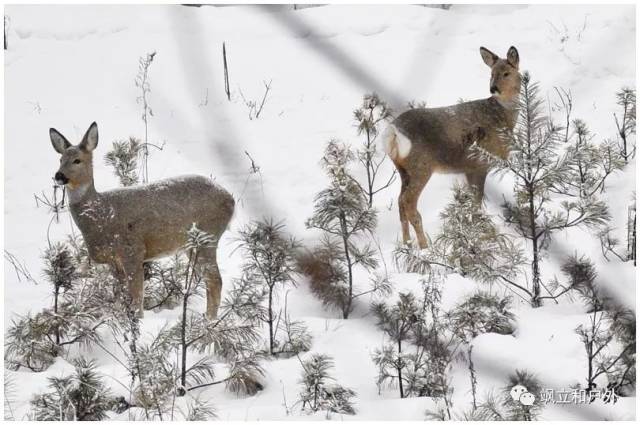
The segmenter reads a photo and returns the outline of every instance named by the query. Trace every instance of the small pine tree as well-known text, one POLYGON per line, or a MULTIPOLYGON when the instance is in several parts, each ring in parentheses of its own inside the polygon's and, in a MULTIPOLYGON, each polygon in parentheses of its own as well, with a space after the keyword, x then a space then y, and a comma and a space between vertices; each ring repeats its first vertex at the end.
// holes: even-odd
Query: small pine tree
POLYGON ((453 189, 453 199, 440 214, 442 221, 441 229, 434 239, 432 244, 425 250, 417 251, 401 245, 393 252, 397 265, 409 272, 428 274, 436 267, 448 273, 455 272, 486 284, 500 283, 521 296, 532 296, 531 291, 516 281, 516 277, 521 274, 525 259, 522 251, 510 236, 501 232, 488 214, 483 209, 473 187, 456 185, 453 189))
POLYGON ((368 206, 366 198, 359 184, 349 173, 348 167, 355 157, 347 146, 332 139, 328 144, 321 164, 330 178, 330 186, 316 195, 314 202, 314 212, 311 218, 307 220, 306 227, 320 229, 325 235, 320 255, 328 262, 327 266, 334 270, 331 281, 316 282, 316 286, 312 286, 314 293, 320 297, 326 305, 338 308, 342 313, 344 319, 348 318, 353 308, 353 300, 367 293, 379 292, 384 286, 376 286, 371 290, 358 293, 354 283, 354 267, 359 266, 368 271, 375 269, 378 263, 373 248, 368 244, 363 247, 357 246, 356 241, 375 229, 377 220, 376 211, 368 206))
POLYGON ((507 383, 498 394, 491 392, 486 396, 485 400, 474 409, 463 415, 463 420, 480 421, 530 421, 537 420, 543 407, 541 395, 542 388, 538 379, 532 374, 523 370, 516 370, 513 374, 509 375, 507 383), (521 400, 523 394, 525 394, 526 401, 524 404, 521 400), (520 386, 525 388, 518 388, 515 386, 520 386))
POLYGON ((363 95, 363 100, 361 106, 354 111, 354 116, 357 126, 358 135, 364 135, 365 138, 361 147, 357 153, 358 160, 365 169, 367 178, 364 191, 368 199, 368 207, 372 208, 374 195, 387 188, 392 184, 396 177, 396 172, 395 168, 387 181, 380 186, 376 186, 376 181, 381 167, 387 156, 378 151, 375 140, 379 132, 379 128, 380 124, 391 117, 391 110, 386 103, 375 93, 363 95))
POLYGON ((622 109, 622 113, 619 119, 615 113, 614 117, 621 143, 620 150, 622 156, 627 163, 629 158, 635 157, 635 145, 630 147, 630 136, 636 132, 636 92, 634 88, 623 87, 620 91, 616 93, 617 103, 622 109))
POLYGON ((75 369, 74 374, 62 378, 48 377, 50 391, 34 396, 31 401, 31 405, 34 411, 34 419, 40 421, 69 421, 73 420, 86 421, 104 420, 108 418, 108 413, 113 403, 113 399, 101 376, 96 370, 95 362, 81 358, 73 361, 75 369))
POLYGON ((179 363, 176 368, 177 396, 183 396, 188 391, 225 382, 232 391, 253 394, 262 389, 260 379, 264 373, 257 360, 256 346, 259 340, 258 326, 260 317, 264 314, 261 306, 264 296, 256 291, 250 284, 243 280, 237 280, 220 307, 217 319, 210 320, 203 316, 190 311, 189 303, 192 298, 200 297, 205 289, 202 268, 207 266, 199 264, 199 252, 215 242, 210 235, 194 226, 188 231, 186 249, 188 255, 187 266, 184 272, 184 285, 181 302, 181 315, 178 323, 163 331, 160 339, 179 352, 179 363), (190 365, 188 358, 190 352, 205 353, 212 347, 216 347, 216 354, 231 364, 228 378, 215 381, 213 357, 207 356, 190 365))
MULTIPOLYGON (((531 373, 525 370, 516 370, 513 374, 509 375, 507 384, 503 389, 502 402, 502 406, 506 411, 504 415, 506 420, 515 421, 531 421, 536 419, 542 410, 543 404, 541 396, 542 386, 539 380, 531 373), (533 395, 535 401, 530 405, 523 403, 519 400, 514 398, 511 393, 512 389, 518 385, 523 386, 529 394, 533 395)), ((519 397, 522 398, 522 393, 519 397)))
POLYGON ((131 137, 127 140, 115 141, 110 151, 106 153, 105 158, 106 164, 113 167, 114 173, 119 179, 122 186, 130 186, 139 183, 139 177, 137 173, 138 161, 142 151, 142 143, 134 137, 131 137))
POLYGON ((506 201, 503 205, 504 220, 513 227, 515 231, 529 243, 532 254, 531 263, 531 304, 535 307, 540 306, 544 298, 554 298, 553 294, 543 298, 541 293, 542 281, 540 265, 545 251, 548 247, 553 233, 572 227, 580 225, 595 227, 603 225, 610 217, 605 204, 596 198, 590 197, 582 197, 563 200, 559 209, 551 205, 551 196, 553 189, 562 186, 564 182, 576 180, 576 176, 573 157, 563 154, 559 127, 555 126, 542 112, 543 103, 540 97, 538 84, 531 81, 529 74, 525 73, 522 79, 519 116, 513 132, 503 134, 510 139, 511 152, 507 160, 496 159, 486 152, 480 152, 480 156, 496 164, 498 173, 511 173, 515 178, 515 202, 506 201))
POLYGON ((607 370, 606 374, 610 385, 612 385, 620 395, 634 395, 636 390, 636 319, 635 312, 628 308, 615 305, 608 312, 610 328, 614 335, 614 337, 621 349, 617 355, 610 358, 604 366, 607 370))
POLYGON ((9 367, 16 370, 23 366, 36 372, 44 370, 67 348, 75 344, 89 345, 100 340, 98 329, 110 322, 109 301, 113 301, 112 288, 113 278, 101 268, 97 267, 88 272, 80 272, 78 266, 83 254, 76 249, 79 245, 58 243, 49 247, 45 253, 45 275, 53 287, 53 306, 40 312, 13 319, 7 330, 5 342, 5 357, 9 367))
POLYGON ((333 367, 333 360, 330 356, 322 354, 312 354, 309 359, 300 362, 303 370, 300 382, 302 386, 299 402, 302 403, 302 410, 308 412, 315 412, 323 410, 329 412, 352 415, 356 413, 352 400, 356 395, 355 391, 337 384, 329 372, 333 367))
POLYGON ((606 179, 613 173, 622 169, 625 161, 618 151, 614 142, 607 140, 599 144, 595 144, 587 125, 583 120, 576 119, 572 121, 573 129, 573 136, 568 139, 570 145, 566 147, 566 157, 563 164, 567 167, 567 178, 562 179, 550 190, 561 195, 583 199, 593 202, 598 201, 598 194, 604 191, 606 179))
POLYGON ((607 384, 619 387, 635 383, 635 352, 635 314, 629 309, 618 306, 602 292, 596 283, 597 273, 592 262, 583 257, 579 258, 574 256, 570 258, 563 264, 562 271, 572 282, 572 288, 576 290, 587 305, 589 313, 588 323, 580 325, 576 330, 585 348, 587 363, 586 390, 594 390, 597 385, 596 380, 602 376, 607 378, 607 384), (613 343, 617 340, 622 349, 618 351, 613 343))
POLYGON ((449 318, 451 327, 460 340, 464 342, 467 347, 467 358, 471 384, 473 409, 477 409, 477 376, 472 358, 473 344, 473 339, 484 333, 512 334, 514 330, 511 322, 515 317, 510 310, 510 297, 501 298, 496 295, 484 292, 476 292, 455 307, 450 313, 449 318))
MULTIPOLYGON (((54 299, 53 312, 54 318, 57 317, 59 308, 59 299, 62 291, 66 291, 71 288, 76 277, 76 268, 68 248, 65 244, 57 243, 48 248, 45 252, 44 258, 45 262, 45 267, 44 272, 50 282, 53 286, 53 293, 54 299)), ((58 345, 60 344, 60 333, 58 326, 54 326, 55 340, 58 345)))
MULTIPOLYGON (((277 354, 296 354, 296 351, 285 353, 283 344, 277 340, 277 333, 281 324, 280 319, 282 312, 278 313, 275 309, 275 302, 278 295, 278 288, 282 288, 288 285, 296 285, 292 275, 295 271, 295 261, 294 254, 300 244, 292 238, 284 235, 284 225, 275 223, 271 219, 253 223, 240 231, 240 246, 244 254, 243 277, 261 289, 266 295, 267 306, 266 315, 262 320, 267 324, 269 333, 269 354, 273 356, 277 354)), ((290 341, 286 351, 300 347, 295 341, 290 341)), ((298 329, 300 335, 306 335, 305 330, 298 329)))
POLYGON ((636 246, 637 242, 636 235, 636 210, 635 193, 634 191, 632 202, 628 207, 627 228, 627 260, 633 261, 634 266, 636 266, 636 246))
POLYGON ((415 296, 410 293, 400 293, 398 302, 390 307, 381 302, 373 304, 372 311, 377 320, 377 326, 386 333, 392 344, 385 345, 382 350, 376 350, 373 355, 373 361, 379 369, 378 386, 383 385, 386 381, 397 382, 400 398, 405 398, 405 386, 409 384, 410 378, 406 369, 412 366, 411 361, 403 350, 403 343, 411 339, 413 330, 417 323, 421 321, 421 309, 415 296))

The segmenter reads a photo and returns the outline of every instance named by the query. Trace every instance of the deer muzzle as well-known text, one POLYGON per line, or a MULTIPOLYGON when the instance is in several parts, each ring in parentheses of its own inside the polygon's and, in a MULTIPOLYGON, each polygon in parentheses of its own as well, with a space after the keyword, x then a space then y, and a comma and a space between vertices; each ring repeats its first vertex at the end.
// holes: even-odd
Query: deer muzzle
POLYGON ((68 183, 69 181, 69 179, 61 172, 59 171, 55 173, 54 179, 57 185, 64 185, 68 183))

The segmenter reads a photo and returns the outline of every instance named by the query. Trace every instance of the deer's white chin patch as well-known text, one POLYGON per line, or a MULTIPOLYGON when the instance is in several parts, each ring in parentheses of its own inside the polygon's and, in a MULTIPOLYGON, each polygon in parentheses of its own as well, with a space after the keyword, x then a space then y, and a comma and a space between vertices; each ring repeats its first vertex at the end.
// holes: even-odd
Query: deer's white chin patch
POLYGON ((68 182, 66 186, 68 189, 70 202, 72 203, 79 200, 83 197, 87 190, 89 186, 88 184, 82 185, 74 185, 73 183, 69 182, 68 182))

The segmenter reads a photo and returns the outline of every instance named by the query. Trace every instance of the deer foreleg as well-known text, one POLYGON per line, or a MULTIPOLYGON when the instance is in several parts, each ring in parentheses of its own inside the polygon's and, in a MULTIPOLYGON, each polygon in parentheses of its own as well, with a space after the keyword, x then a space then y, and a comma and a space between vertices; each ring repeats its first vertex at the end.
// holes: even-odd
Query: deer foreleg
POLYGON ((127 288, 124 301, 127 308, 135 312, 138 317, 142 317, 144 312, 143 306, 144 286, 144 274, 143 263, 144 255, 139 250, 127 249, 129 255, 124 255, 117 258, 114 267, 118 279, 121 286, 127 288))
POLYGON ((484 195, 484 190, 485 182, 487 174, 487 171, 481 170, 483 171, 476 171, 469 173, 465 174, 467 181, 470 186, 475 189, 475 193, 476 201, 482 203, 484 195))
POLYGON ((207 287, 206 292, 207 299, 206 312, 207 318, 212 319, 216 319, 218 308, 220 303, 222 287, 222 279, 219 270, 216 257, 217 247, 212 247, 202 251, 201 259, 204 270, 204 275, 207 287))

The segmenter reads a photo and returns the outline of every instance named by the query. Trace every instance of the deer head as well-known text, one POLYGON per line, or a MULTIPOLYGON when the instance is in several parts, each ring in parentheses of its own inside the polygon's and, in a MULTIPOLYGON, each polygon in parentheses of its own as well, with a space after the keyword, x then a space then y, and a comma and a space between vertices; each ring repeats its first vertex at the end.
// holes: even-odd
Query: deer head
POLYGON ((95 149, 98 143, 98 130, 96 122, 92 123, 79 144, 75 146, 70 143, 60 132, 53 128, 49 130, 51 142, 55 151, 61 154, 60 162, 60 166, 54 177, 56 183, 62 185, 66 185, 69 189, 74 190, 88 185, 93 183, 92 151, 95 149))
POLYGON ((520 91, 521 77, 519 73, 519 55, 517 49, 512 46, 508 50, 506 59, 499 58, 496 54, 483 47, 480 47, 480 53, 484 61, 491 69, 490 90, 491 94, 503 103, 512 103, 518 98, 520 91))

